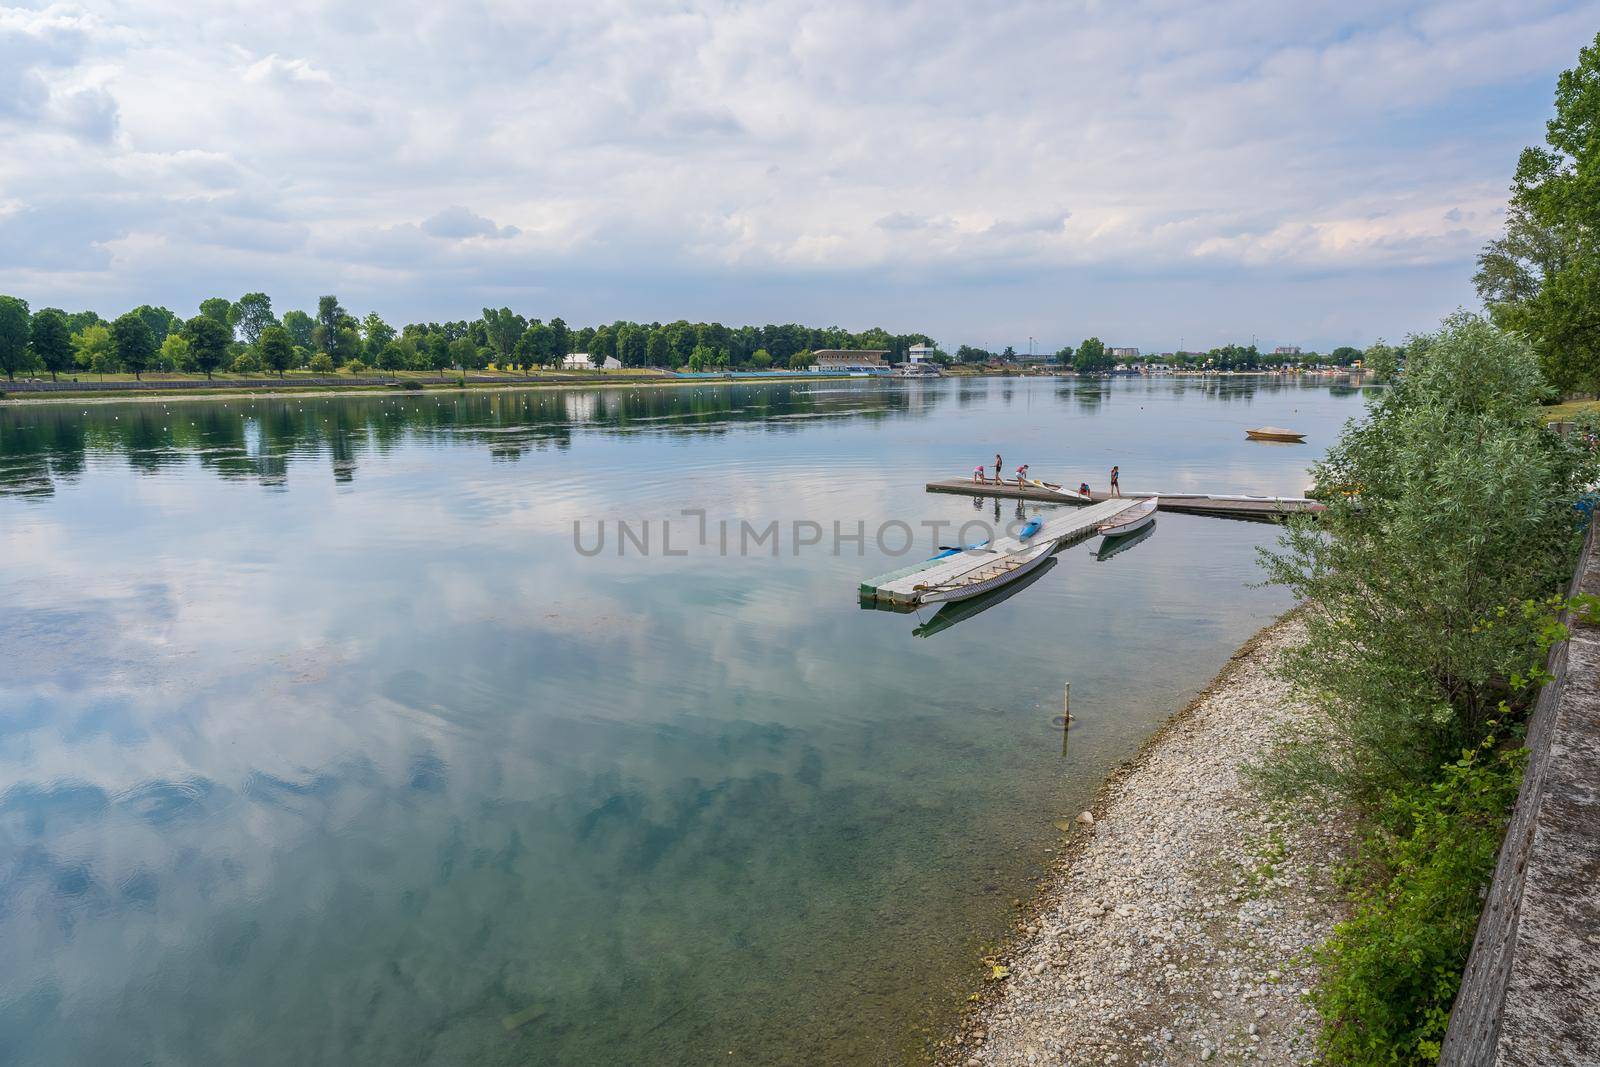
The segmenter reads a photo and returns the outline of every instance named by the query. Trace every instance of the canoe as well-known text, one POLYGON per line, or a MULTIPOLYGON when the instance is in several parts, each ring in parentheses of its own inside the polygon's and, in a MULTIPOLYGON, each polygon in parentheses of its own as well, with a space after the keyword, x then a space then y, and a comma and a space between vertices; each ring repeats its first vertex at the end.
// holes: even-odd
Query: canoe
POLYGON ((1007 600, 1042 578, 1059 562, 1058 557, 1049 556, 1043 564, 1032 569, 1026 576, 985 594, 960 601, 944 604, 928 622, 912 629, 913 636, 927 638, 942 632, 1007 600))
POLYGON ((1259 440, 1302 443, 1306 434, 1285 428, 1269 426, 1246 430, 1247 438, 1254 440, 1259 440))
POLYGON ((914 590, 917 594, 917 602, 922 604, 958 601, 978 596, 1003 586, 1022 577, 1049 559, 1054 544, 1051 540, 1040 544, 994 558, 957 575, 949 581, 936 586, 917 586, 914 590))
POLYGON ((1091 499, 1074 489, 1052 483, 1048 483, 1037 479, 1025 479, 1024 484, 1039 489, 1054 493, 1073 500, 1086 501, 1091 499))
MULTIPOLYGON (((963 546, 939 546, 940 550, 933 556, 929 558, 929 562, 948 558, 963 552, 973 552, 982 550, 988 547, 989 540, 963 546)), ((1036 518, 1029 520, 1016 536, 1019 541, 1027 541, 1041 529, 1043 524, 1041 519, 1036 518)))
POLYGON ((1111 537, 1121 536, 1132 533, 1146 526, 1153 521, 1159 502, 1158 497, 1149 497, 1105 522, 1098 524, 1096 528, 1098 533, 1111 537))

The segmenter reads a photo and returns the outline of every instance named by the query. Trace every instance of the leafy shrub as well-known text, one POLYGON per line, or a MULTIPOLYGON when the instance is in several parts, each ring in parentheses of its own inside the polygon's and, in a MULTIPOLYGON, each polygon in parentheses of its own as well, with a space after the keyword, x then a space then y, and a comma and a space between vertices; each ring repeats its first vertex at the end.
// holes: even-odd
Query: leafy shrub
POLYGON ((230 369, 235 373, 246 374, 259 373, 262 369, 262 365, 253 350, 247 348, 238 354, 232 362, 230 369))
POLYGON ((325 353, 318 353, 309 360, 308 366, 311 371, 318 374, 333 374, 336 368, 330 356, 325 353))
POLYGON ((1494 751, 1492 738, 1443 769, 1438 781, 1391 795, 1362 847, 1360 862, 1369 875, 1357 894, 1355 911, 1315 953, 1322 977, 1311 997, 1326 1022, 1320 1040, 1327 1062, 1341 1066, 1435 1064, 1475 933, 1484 888, 1491 879, 1502 837, 1520 784, 1524 750, 1494 751))
POLYGON ((1313 473, 1328 505, 1325 513, 1291 523, 1276 550, 1263 553, 1269 580, 1286 585, 1307 603, 1307 640, 1285 658, 1284 673, 1323 713, 1316 721, 1278 738, 1254 772, 1276 791, 1292 795, 1322 794, 1363 807, 1432 780, 1441 765, 1482 739, 1504 700, 1523 708, 1535 687, 1516 681, 1539 647, 1547 612, 1518 607, 1543 601, 1565 583, 1580 541, 1573 504, 1595 469, 1591 453, 1546 428, 1536 405, 1545 388, 1527 343, 1472 315, 1456 314, 1434 335, 1409 340, 1406 375, 1370 404, 1365 422, 1351 424, 1313 473))
POLYGON ((366 364, 358 358, 349 361, 346 365, 346 369, 353 375, 359 375, 363 373, 367 370, 366 364))

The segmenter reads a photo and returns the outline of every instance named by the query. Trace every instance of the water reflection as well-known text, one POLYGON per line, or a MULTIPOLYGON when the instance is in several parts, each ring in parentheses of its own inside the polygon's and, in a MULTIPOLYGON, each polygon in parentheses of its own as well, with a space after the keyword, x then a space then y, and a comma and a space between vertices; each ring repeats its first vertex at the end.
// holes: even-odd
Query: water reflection
MULTIPOLYGON (((1108 767, 1126 756, 1283 601, 1249 584, 1268 527, 1174 516, 1122 566, 1094 567, 1086 547, 1064 553, 1000 610, 977 610, 940 641, 848 603, 860 578, 899 566, 872 546, 836 555, 578 558, 569 541, 573 518, 706 509, 712 516, 964 522, 975 503, 922 488, 1003 450, 1067 481, 1120 460, 1126 482, 1292 493, 1306 454, 1250 449, 1222 405, 1187 385, 1121 381, 1093 387, 1107 400, 1091 418, 1050 381, 975 381, 476 394, 0 408, 0 879, 0 1063, 867 1062, 917 1058, 918 1027, 936 1024, 969 993, 978 946, 1000 936, 1063 811, 1078 811, 1108 767), (1069 756, 1050 721, 1069 679, 1076 713, 1069 756)), ((1264 385, 1249 399, 1251 423, 1284 421, 1289 407, 1322 440, 1359 407, 1351 400, 1264 385)), ((1000 520, 1018 505, 975 501, 1000 520)))
POLYGON ((82 473, 87 455, 118 456, 139 473, 153 473, 194 460, 220 476, 282 485, 290 456, 325 454, 336 480, 351 481, 365 455, 386 455, 409 441, 436 444, 448 441, 485 446, 496 460, 515 461, 534 451, 570 449, 573 434, 590 431, 672 436, 723 432, 734 427, 756 425, 773 434, 797 434, 809 420, 864 419, 929 414, 943 399, 942 393, 820 388, 821 383, 778 383, 760 386, 506 391, 328 399, 314 397, 244 400, 210 403, 153 401, 94 405, 86 410, 67 404, 0 407, 0 494, 43 495, 82 473))

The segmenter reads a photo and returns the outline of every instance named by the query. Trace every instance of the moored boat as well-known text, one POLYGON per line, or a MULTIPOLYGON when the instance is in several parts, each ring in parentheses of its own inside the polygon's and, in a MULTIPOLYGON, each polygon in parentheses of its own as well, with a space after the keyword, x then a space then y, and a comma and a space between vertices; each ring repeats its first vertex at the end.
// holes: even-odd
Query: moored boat
POLYGON ((1285 428, 1269 426, 1246 430, 1247 438, 1254 440, 1273 441, 1295 443, 1303 443, 1306 435, 1303 433, 1285 428))
POLYGON ((937 585, 915 587, 918 604, 958 601, 978 596, 1019 579, 1047 560, 1054 546, 1052 541, 1045 542, 983 562, 937 585))
POLYGON ((1158 506, 1159 498, 1151 497, 1142 500, 1133 506, 1110 519, 1097 525, 1096 531, 1108 537, 1116 537, 1126 535, 1141 529, 1152 522, 1158 506))
POLYGON ((1084 501, 1091 500, 1088 496, 1066 486, 1046 482, 1036 479, 1025 479, 1022 484, 1063 496, 1069 499, 1084 501))

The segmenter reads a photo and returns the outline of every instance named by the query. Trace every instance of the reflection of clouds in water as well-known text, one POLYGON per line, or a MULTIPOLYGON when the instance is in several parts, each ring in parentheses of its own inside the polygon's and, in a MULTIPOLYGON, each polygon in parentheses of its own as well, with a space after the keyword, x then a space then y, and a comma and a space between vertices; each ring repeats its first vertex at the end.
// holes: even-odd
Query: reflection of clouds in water
MULTIPOLYGON (((931 961, 976 928, 969 887, 1025 852, 1041 797, 1125 754, 1185 684, 1198 684, 1276 599, 1237 591, 1260 528, 1174 517, 1122 567, 1092 567, 1082 550, 1006 606, 963 623, 952 646, 912 640, 913 619, 857 612, 851 592, 861 576, 885 569, 869 546, 866 557, 578 559, 557 517, 583 508, 612 517, 691 502, 734 517, 970 516, 966 500, 923 495, 920 483, 997 435, 1043 454, 1135 445, 1020 381, 998 425, 985 388, 964 415, 952 403, 923 425, 846 419, 781 433, 580 435, 566 457, 550 451, 496 467, 484 450, 393 427, 352 486, 335 486, 316 448, 290 456, 290 492, 275 496, 186 464, 132 477, 109 456, 48 504, 0 499, 0 643, 24 652, 0 683, 0 937, 0 1046, 41 1062, 127 1059, 129 1049, 198 1061, 327 1060, 619 1059, 618 1050, 663 1049, 693 1059, 702 1028, 748 1036, 781 1011, 816 1049, 843 1031, 818 1019, 898 1019, 902 984, 926 1004, 931 961), (1032 744, 1068 675, 1083 713, 1070 774, 1032 744), (839 937, 870 948, 845 962, 826 951, 839 937), (917 915, 887 943, 880 917, 917 915), (860 987, 887 991, 868 1008, 851 996, 860 987), (513 1036, 499 1020, 537 1008, 513 1036)), ((1240 478, 1272 470, 1214 449, 1194 461, 1240 478)), ((1182 451, 1183 437, 1156 437, 1151 452, 1182 451)))

